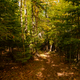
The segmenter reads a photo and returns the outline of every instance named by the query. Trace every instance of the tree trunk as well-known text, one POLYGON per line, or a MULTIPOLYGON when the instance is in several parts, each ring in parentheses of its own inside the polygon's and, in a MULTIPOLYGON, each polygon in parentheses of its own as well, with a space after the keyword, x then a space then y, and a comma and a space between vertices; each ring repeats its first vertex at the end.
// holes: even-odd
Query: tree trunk
MULTIPOLYGON (((77 44, 78 48, 77 46, 77 61, 78 63, 79 51, 79 44, 77 44)), ((79 12, 78 15, 78 26, 77 33, 79 33, 79 12)), ((79 34, 77 34, 77 39, 79 39, 79 34)), ((78 11, 77 10, 77 12, 78 12, 78 11)))
POLYGON ((25 31, 27 31, 27 9, 26 0, 24 0, 24 4, 25 16, 25 31))
POLYGON ((50 53, 52 50, 52 45, 50 45, 50 53))
POLYGON ((22 32, 22 36, 23 48, 24 53, 25 51, 24 40, 24 36, 23 25, 22 13, 22 0, 20 0, 20 13, 21 17, 20 15, 21 20, 21 24, 22 32))
MULTIPOLYGON (((34 33, 34 22, 33 17, 34 13, 33 8, 33 3, 32 5, 32 33, 34 33)), ((32 2, 32 1, 31 0, 31 2, 32 2)))

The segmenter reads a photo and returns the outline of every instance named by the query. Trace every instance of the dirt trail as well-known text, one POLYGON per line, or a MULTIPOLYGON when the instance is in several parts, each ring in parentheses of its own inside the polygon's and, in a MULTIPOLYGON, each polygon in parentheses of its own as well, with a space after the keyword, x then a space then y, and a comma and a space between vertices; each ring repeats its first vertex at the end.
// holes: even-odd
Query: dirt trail
POLYGON ((79 73, 80 71, 76 70, 71 67, 70 69, 68 65, 69 64, 64 64, 61 60, 60 62, 60 58, 57 54, 53 53, 55 54, 51 54, 47 52, 44 53, 39 55, 41 56, 37 57, 35 55, 34 60, 35 61, 30 61, 30 62, 23 66, 14 66, 9 69, 10 70, 4 70, 2 73, 0 70, 0 75, 1 75, 0 79, 3 80, 80 80, 80 75, 79 73))

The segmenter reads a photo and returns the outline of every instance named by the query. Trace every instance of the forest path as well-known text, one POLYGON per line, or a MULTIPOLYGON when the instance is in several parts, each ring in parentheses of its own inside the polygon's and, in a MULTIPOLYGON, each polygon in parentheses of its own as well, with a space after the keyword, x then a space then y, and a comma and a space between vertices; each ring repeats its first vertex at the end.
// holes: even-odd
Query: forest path
POLYGON ((42 54, 41 52, 39 57, 35 56, 34 59, 34 61, 31 61, 26 64, 27 65, 20 66, 22 65, 18 66, 14 66, 12 67, 8 70, 4 70, 4 71, 0 73, 1 77, 0 78, 2 80, 80 80, 80 75, 79 73, 80 71, 78 71, 74 69, 71 67, 69 69, 69 65, 68 64, 64 64, 62 60, 61 62, 59 55, 58 57, 58 54, 52 53, 54 54, 50 54, 49 52, 43 52, 42 54))

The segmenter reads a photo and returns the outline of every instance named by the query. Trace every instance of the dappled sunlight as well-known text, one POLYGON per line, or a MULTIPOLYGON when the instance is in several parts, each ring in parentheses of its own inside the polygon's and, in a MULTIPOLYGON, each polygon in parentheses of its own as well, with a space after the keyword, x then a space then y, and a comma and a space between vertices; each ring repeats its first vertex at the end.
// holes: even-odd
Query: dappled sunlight
POLYGON ((39 59, 38 57, 34 57, 34 61, 43 61, 43 59, 39 59))
POLYGON ((46 59, 47 55, 43 54, 40 54, 40 57, 46 59))
POLYGON ((57 75, 60 76, 66 76, 73 75, 75 73, 71 72, 57 72, 57 75))
POLYGON ((40 54, 40 57, 44 59, 51 57, 50 56, 50 54, 49 56, 47 52, 46 54, 40 54))
POLYGON ((43 76, 42 72, 37 72, 37 74, 36 75, 38 79, 39 77, 39 79, 43 77, 43 76))
POLYGON ((39 61, 38 57, 37 59, 36 57, 35 61, 39 61))
POLYGON ((34 57, 34 61, 39 61, 39 58, 35 56, 34 57))
POLYGON ((40 70, 42 71, 46 69, 42 67, 40 70))
POLYGON ((0 0, 0 80, 80 80, 80 0, 0 0))
POLYGON ((50 52, 46 52, 45 54, 50 54, 50 52))
MULTIPOLYGON (((10 75, 10 79, 12 79, 11 77, 13 76, 13 80, 75 80, 73 79, 78 80, 80 79, 78 76, 79 79, 78 79, 75 77, 80 75, 79 74, 77 71, 71 69, 71 67, 70 69, 68 65, 63 63, 62 61, 61 63, 59 56, 55 54, 42 53, 44 54, 39 54, 39 56, 34 56, 34 61, 32 62, 33 61, 30 62, 26 65, 22 65, 20 69, 20 67, 16 65, 17 66, 13 66, 12 65, 11 70, 7 71, 9 72, 5 71, 2 76, 3 78, 6 74, 7 79, 10 75)), ((3 79, 6 80, 6 78, 3 79)))
POLYGON ((15 66, 10 69, 18 69, 18 66, 15 66))
MULTIPOLYGON (((43 54, 38 54, 38 56, 35 55, 34 58, 35 61, 43 61, 43 59, 47 59, 51 56, 49 54, 51 53, 47 52, 43 54)), ((48 59, 48 61, 49 61, 49 60, 48 59)))
POLYGON ((51 67, 55 67, 56 65, 56 67, 60 65, 52 64, 51 67))

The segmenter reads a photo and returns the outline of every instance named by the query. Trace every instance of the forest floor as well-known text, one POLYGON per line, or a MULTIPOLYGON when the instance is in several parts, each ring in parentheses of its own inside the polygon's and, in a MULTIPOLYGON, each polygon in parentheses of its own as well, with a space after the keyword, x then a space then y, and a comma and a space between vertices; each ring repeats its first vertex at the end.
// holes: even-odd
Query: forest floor
POLYGON ((65 64, 64 61, 64 57, 57 56, 59 55, 56 53, 52 53, 52 54, 48 52, 40 52, 39 57, 35 56, 34 55, 34 60, 32 60, 28 62, 24 65, 17 65, 9 67, 8 65, 7 69, 1 70, 0 73, 0 80, 80 80, 80 70, 75 67, 73 63, 73 65, 65 64))

